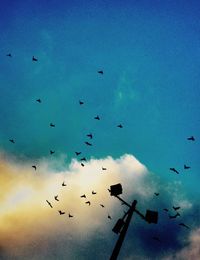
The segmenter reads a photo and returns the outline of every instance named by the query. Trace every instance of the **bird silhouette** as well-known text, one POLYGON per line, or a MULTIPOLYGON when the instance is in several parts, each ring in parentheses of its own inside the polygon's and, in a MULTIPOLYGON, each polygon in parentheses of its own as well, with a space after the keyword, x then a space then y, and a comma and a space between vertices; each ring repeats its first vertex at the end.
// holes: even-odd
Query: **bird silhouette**
POLYGON ((173 209, 176 211, 180 209, 180 206, 177 207, 173 206, 173 209))
POLYGON ((79 100, 79 104, 82 105, 84 104, 84 102, 79 100))
POLYGON ((66 213, 64 212, 63 212, 60 210, 58 211, 60 215, 64 215, 66 213))
POLYGON ((78 157, 81 153, 82 152, 75 152, 75 153, 78 157))
POLYGON ((176 215, 169 215, 169 218, 172 219, 176 218, 181 215, 178 213, 174 214, 176 215))
POLYGON ((101 70, 99 70, 98 73, 103 75, 104 72, 101 70))
POLYGON ((38 59, 33 56, 32 59, 32 61, 38 61, 38 59))
POLYGON ((34 165, 31 167, 34 168, 36 171, 37 167, 34 165))
POLYGON ((48 203, 51 208, 53 208, 52 204, 47 200, 45 201, 48 203))
POLYGON ((92 191, 92 193, 93 195, 98 194, 96 192, 92 191))
POLYGON ((14 144, 16 142, 12 139, 9 140, 9 141, 14 144))
POLYGON ((66 186, 65 181, 64 183, 63 181, 62 186, 66 186))
POLYGON ((85 144, 89 146, 92 146, 92 144, 86 141, 85 144))
POLYGON ((90 133, 91 134, 87 134, 87 138, 88 136, 91 140, 93 137, 94 136, 90 133))
POLYGON ((102 204, 99 205, 103 208, 106 207, 102 204))
POLYGON ((99 120, 100 120, 100 118, 97 114, 96 118, 95 116, 94 119, 99 120))
POLYGON ((119 128, 123 128, 124 127, 120 124, 116 126, 119 128))
POLYGON ((153 237, 152 238, 152 239, 158 242, 161 242, 159 238, 155 236, 153 237))
POLYGON ((51 123, 50 122, 50 127, 55 127, 55 124, 51 123))
POLYGON ((154 193, 155 196, 159 196, 159 193, 154 193))
POLYGON ((107 168, 103 167, 102 166, 102 170, 107 170, 107 168))
POLYGON ((195 140, 194 136, 190 136, 192 137, 188 137, 187 140, 194 141, 195 141, 195 140))
POLYGON ((50 150, 50 153, 51 155, 55 153, 55 151, 50 150))
POLYGON ((83 198, 86 198, 86 195, 84 194, 79 197, 83 198))
POLYGON ((10 53, 5 56, 9 57, 12 57, 11 53, 10 53))
POLYGON ((70 214, 70 213, 68 214, 69 218, 72 218, 74 216, 70 214))
POLYGON ((187 169, 185 170, 192 168, 190 166, 184 165, 184 169, 187 169))
POLYGON ((59 201, 58 196, 57 194, 55 197, 54 195, 54 199, 57 201, 59 201))
POLYGON ((178 174, 180 173, 174 168, 170 168, 170 170, 178 174))
POLYGON ((167 212, 170 211, 166 208, 162 209, 167 212))
POLYGON ((86 158, 84 157, 79 160, 83 161, 86 161, 86 158))
POLYGON ((189 226, 188 226, 183 223, 179 223, 179 225, 184 227, 188 229, 189 229, 189 226))
POLYGON ((90 207, 91 203, 92 202, 88 201, 84 203, 87 204, 88 204, 90 207))
POLYGON ((110 215, 108 215, 108 219, 112 219, 110 215))
POLYGON ((40 99, 35 100, 39 103, 43 102, 40 100, 42 99, 40 99))
POLYGON ((85 166, 82 162, 81 165, 83 168, 85 166))

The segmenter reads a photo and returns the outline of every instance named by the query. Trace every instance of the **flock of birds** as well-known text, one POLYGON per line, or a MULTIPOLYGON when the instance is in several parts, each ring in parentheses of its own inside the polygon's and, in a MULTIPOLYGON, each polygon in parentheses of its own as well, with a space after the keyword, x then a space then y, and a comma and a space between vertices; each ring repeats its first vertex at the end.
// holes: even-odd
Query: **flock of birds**
MULTIPOLYGON (((87 161, 86 157, 79 158, 81 166, 83 167, 86 165, 82 162, 86 162, 87 161)), ((93 138, 93 134, 91 133, 86 134, 86 135, 91 141, 93 138)), ((84 142, 86 146, 92 146, 92 144, 90 140, 90 142, 86 141, 84 142)), ((58 210, 59 215, 63 215, 67 213, 66 212, 61 210, 58 210)), ((77 151, 75 151, 76 156, 79 157, 82 153, 83 152, 77 151)), ((91 201, 90 200, 86 200, 85 203, 85 204, 89 206, 91 205, 91 201)), ((52 203, 47 200, 46 199, 47 204, 52 208, 53 208, 52 203)), ((84 101, 80 100, 79 99, 79 104, 80 106, 84 105, 84 101)), ((83 199, 87 199, 86 195, 84 194, 79 197, 83 199)), ((96 120, 100 120, 100 116, 98 115, 93 118, 96 120)), ((58 195, 57 195, 53 197, 56 201, 60 201, 58 199, 58 195)), ((120 124, 116 126, 119 128, 123 128, 122 124, 120 124)), ((92 195, 96 195, 98 193, 94 191, 91 192, 92 195)), ((72 216, 69 212, 68 217, 71 218, 75 216, 73 214, 72 216)), ((106 171, 107 169, 106 167, 102 167, 102 171, 106 171)), ((50 123, 50 127, 55 127, 55 124, 50 123)), ((39 103, 43 102, 40 99, 35 100, 39 103)), ((107 217, 108 219, 112 219, 109 213, 107 217)), ((105 206, 106 205, 100 204, 99 204, 103 209, 105 206)), ((50 151, 50 155, 51 154, 55 153, 55 151, 50 151)), ((36 170, 37 169, 35 165, 31 166, 36 170)), ((64 183, 63 181, 62 186, 66 186, 65 181, 64 183)), ((98 73, 103 74, 103 71, 98 71, 98 73)))
MULTIPOLYGON (((89 133, 85 135, 89 138, 90 141, 86 141, 84 142, 86 146, 92 146, 93 133, 89 133)), ((83 163, 87 161, 86 157, 83 157, 79 159, 80 161, 80 165, 83 167, 86 165, 83 163)), ((47 206, 48 204, 50 208, 53 208, 53 203, 48 200, 46 200, 47 206)), ((66 212, 62 210, 58 210, 58 214, 61 215, 65 215, 66 213, 66 212)), ((56 124, 51 122, 50 121, 49 127, 54 128, 56 127, 56 124)), ((39 59, 34 56, 32 56, 32 60, 33 62, 37 62, 38 60, 39 59)), ((78 102, 80 106, 82 106, 86 103, 82 100, 78 100, 80 101, 78 102)), ((89 206, 91 205, 91 201, 90 200, 86 200, 85 203, 85 204, 89 206)), ((39 98, 35 100, 35 101, 40 104, 42 103, 42 99, 40 98, 39 98)), ((77 151, 75 153, 78 158, 82 153, 83 152, 77 151)), ((94 120, 101 120, 99 115, 94 116, 94 120)), ((55 197, 54 195, 54 201, 59 202, 59 199, 57 194, 55 197)), ((9 141, 13 144, 15 144, 17 142, 13 139, 9 139, 9 141)), ((101 70, 97 71, 98 74, 102 75, 104 74, 103 70, 101 70)), ((84 194, 79 197, 83 199, 87 199, 86 195, 84 194)), ((37 168, 37 165, 33 165, 31 166, 36 172, 37 168)), ((50 155, 52 155, 56 152, 53 150, 51 150, 49 151, 50 155)), ((12 58, 13 57, 11 53, 9 53, 5 56, 12 58)), ((116 126, 116 127, 121 128, 123 128, 123 126, 121 123, 116 126)), ((73 218, 75 216, 69 213, 68 216, 69 218, 73 218)), ((107 169, 106 167, 102 167, 101 171, 106 171, 107 169)), ((98 192, 92 191, 91 195, 96 195, 97 193, 98 192)), ((63 188, 65 186, 67 186, 65 182, 63 182, 62 184, 63 188)), ((105 208, 105 205, 101 204, 98 204, 103 208, 105 208)), ((108 219, 112 219, 109 213, 107 217, 108 219)))
MULTIPOLYGON (((61 210, 58 210, 58 212, 61 216, 62 215, 66 214, 66 212, 61 210)), ((47 200, 46 201, 47 203, 52 209, 53 207, 52 203, 47 200)), ((89 207, 91 205, 91 201, 87 200, 86 202, 85 200, 85 205, 86 203, 89 207)), ((80 198, 87 199, 86 195, 84 194, 80 196, 80 198)), ((54 199, 55 201, 59 201, 58 196, 57 194, 55 197, 54 195, 54 199)), ((68 217, 71 218, 75 216, 73 214, 72 216, 69 212, 68 217)), ((96 195, 97 193, 98 192, 92 191, 92 195, 96 195)), ((62 186, 67 186, 64 181, 62 184, 62 186)), ((98 204, 103 208, 106 207, 102 204, 98 204)), ((108 219, 112 219, 110 215, 108 213, 108 219)))
MULTIPOLYGON (((172 216, 169 212, 169 209, 165 208, 162 210, 168 213, 169 219, 175 219, 181 216, 180 212, 177 211, 181 209, 181 207, 179 206, 175 207, 174 205, 172 208, 175 212, 172 216)), ((177 168, 172 167, 170 168, 169 169, 169 170, 177 174, 181 173, 176 169, 177 168)), ((178 225, 187 229, 191 228, 190 227, 182 222, 178 224, 178 225)), ((195 137, 193 136, 191 136, 186 139, 189 141, 195 142, 193 141, 195 141, 195 137)), ((158 241, 156 242, 161 242, 160 238, 157 236, 153 236, 152 239, 158 241)), ((192 168, 191 167, 184 164, 183 168, 184 170, 188 170, 192 168)), ((155 196, 159 196, 159 193, 154 193, 155 196)))
MULTIPOLYGON (((174 214, 169 214, 169 210, 170 209, 164 208, 163 210, 168 213, 169 219, 175 219, 181 216, 179 211, 181 207, 177 205, 177 207, 173 206, 174 214)), ((90 141, 86 141, 84 142, 86 146, 92 146, 93 133, 89 133, 85 135, 88 137, 90 141)), ((91 205, 91 201, 87 200, 87 196, 84 194, 79 197, 82 199, 86 199, 85 204, 89 206, 91 205)), ((83 167, 86 165, 83 163, 87 161, 86 157, 79 158, 81 166, 83 167)), ((175 168, 170 166, 169 170, 177 174, 181 173, 175 168)), ((46 202, 50 208, 53 208, 53 203, 48 200, 46 200, 46 202)), ((189 141, 194 142, 195 140, 194 136, 191 136, 186 139, 189 141)), ((60 215, 64 215, 67 213, 66 212, 62 210, 58 210, 58 214, 60 215)), ((191 167, 187 165, 184 164, 183 169, 188 171, 191 167)), ((156 236, 153 236, 152 239, 157 240, 155 241, 161 242, 160 238, 156 236)), ((181 222, 179 225, 188 229, 190 227, 181 222)), ((32 56, 32 60, 33 62, 37 62, 38 60, 39 59, 34 56, 32 56)), ((54 196, 54 201, 59 202, 58 194, 54 196)), ((94 119, 99 121, 101 119, 99 115, 95 115, 94 119)), ((57 126, 52 122, 48 125, 52 128, 54 128, 57 126)), ((83 100, 79 100, 79 105, 81 106, 85 105, 83 100)), ((75 153, 78 158, 82 153, 83 152, 77 151, 75 153)), ((36 102, 41 104, 42 102, 43 101, 39 98, 35 100, 37 101, 36 102)), ((72 218, 75 216, 70 213, 68 213, 68 218, 72 218)), ((103 70, 100 70, 96 72, 102 75, 104 74, 103 70)), ((14 139, 9 139, 9 140, 12 144, 16 144, 14 139)), ((37 170, 37 166, 32 164, 32 168, 36 171, 37 170)), ((96 190, 91 192, 92 196, 97 194, 96 190)), ((5 56, 12 58, 12 55, 13 54, 9 53, 5 56)), ((123 128, 123 126, 121 123, 116 126, 119 128, 123 128)), ((56 151, 50 150, 50 155, 53 155, 56 151)), ((108 169, 102 166, 102 171, 104 171, 108 169)), ((67 186, 65 182, 63 182, 62 185, 63 187, 67 186)), ((103 208, 106 207, 102 204, 98 204, 103 208)), ((108 213, 108 219, 112 219, 110 215, 108 213)), ((154 193, 155 196, 159 196, 159 193, 154 193)))

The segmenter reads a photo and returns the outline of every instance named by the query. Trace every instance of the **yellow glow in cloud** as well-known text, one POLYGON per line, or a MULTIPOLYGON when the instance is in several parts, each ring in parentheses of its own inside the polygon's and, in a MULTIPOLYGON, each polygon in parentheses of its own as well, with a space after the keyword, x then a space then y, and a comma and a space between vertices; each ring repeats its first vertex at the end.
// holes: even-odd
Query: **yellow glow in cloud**
POLYGON ((85 238, 90 234, 96 230, 104 230, 109 227, 111 231, 110 222, 107 218, 108 214, 115 216, 115 207, 121 204, 111 197, 107 189, 113 184, 121 182, 125 189, 132 183, 131 188, 127 192, 131 194, 134 189, 139 192, 138 186, 148 171, 145 167, 131 155, 126 155, 116 160, 110 157, 100 160, 91 160, 85 163, 85 167, 81 167, 80 163, 75 160, 70 163, 69 170, 57 173, 48 172, 48 162, 42 162, 37 165, 37 172, 33 171, 30 166, 22 165, 1 161, 0 176, 0 180, 3 184, 1 188, 0 200, 1 204, 0 213, 0 245, 1 245, 16 256, 22 255, 33 242, 36 248, 41 247, 48 244, 48 239, 55 239, 55 235, 61 236, 85 238), (58 210, 64 211, 65 215, 60 216, 58 210), (86 194, 87 198, 80 198, 81 194, 86 194), (59 202, 54 199, 54 195, 58 195, 59 202), (90 207, 85 203, 88 199, 91 203, 90 207), (66 187, 61 186, 64 180, 67 185, 66 187), (48 205, 46 199, 52 204, 53 208, 48 205), (91 194, 93 190, 97 192, 96 196, 91 194), (106 167, 107 171, 102 171, 102 166, 106 167), (73 218, 68 218, 69 213, 73 215, 73 218), (100 204, 106 205, 104 209, 100 204))

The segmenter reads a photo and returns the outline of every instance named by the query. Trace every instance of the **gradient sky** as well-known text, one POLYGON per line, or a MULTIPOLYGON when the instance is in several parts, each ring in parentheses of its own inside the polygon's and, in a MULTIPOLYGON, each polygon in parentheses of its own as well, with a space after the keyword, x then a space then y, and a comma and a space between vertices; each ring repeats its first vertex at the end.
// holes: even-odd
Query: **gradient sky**
MULTIPOLYGON (((137 194, 138 201, 144 196, 130 189, 132 177, 125 179, 123 171, 126 172, 126 159, 128 155, 138 159, 141 164, 146 166, 151 177, 146 178, 140 190, 152 187, 147 201, 163 215, 162 208, 175 202, 185 204, 185 209, 181 213, 191 229, 182 231, 177 227, 173 227, 165 215, 159 230, 165 241, 159 246, 147 238, 152 234, 152 227, 145 226, 139 219, 131 227, 122 251, 121 259, 147 259, 162 259, 176 255, 177 259, 189 259, 187 253, 200 237, 199 185, 200 179, 199 148, 200 118, 199 120, 200 104, 199 100, 200 94, 200 5, 198 1, 55 1, 36 1, 3 1, 1 2, 0 15, 1 19, 0 26, 1 35, 0 46, 1 59, 0 66, 0 93, 1 97, 0 108, 0 146, 2 167, 0 172, 2 181, 7 180, 10 164, 18 173, 20 180, 16 179, 15 174, 10 177, 17 182, 27 178, 24 172, 20 178, 20 168, 30 170, 30 186, 36 173, 31 170, 31 165, 47 165, 43 175, 52 175, 70 171, 75 157, 75 151, 81 151, 84 156, 95 161, 97 165, 111 157, 118 166, 118 160, 122 160, 122 176, 118 178, 126 185, 128 179, 129 198, 124 189, 124 196, 130 201, 134 198, 133 194, 137 194), (94 136, 91 147, 86 147, 84 143, 87 139, 86 134, 91 132, 94 136), (152 194, 156 191, 160 192, 161 198, 157 202, 152 194), (181 173, 177 175, 168 170, 173 166, 181 173), (191 169, 186 171, 182 168, 184 164, 190 165, 191 169), (186 139, 193 135, 196 139, 194 143, 186 139), (57 151, 53 156, 49 155, 49 149, 57 151), (100 115, 101 121, 93 120, 96 115, 100 115), (32 62, 32 55, 38 58, 38 62, 32 62), (104 70, 104 75, 97 74, 97 70, 104 70), (51 122, 56 124, 55 128, 48 127, 51 122), (85 105, 79 106, 79 100, 83 100, 85 105), (14 139, 16 143, 12 145, 8 139, 14 139), (40 105, 35 100, 39 98, 43 101, 40 105), (115 127, 121 122, 123 129, 115 127), (170 236, 163 232, 168 228, 170 236), (12 58, 5 55, 12 53, 12 58), (131 252, 131 245, 135 245, 131 252)), ((106 247, 104 257, 109 256, 117 236, 105 232, 107 239, 97 232, 89 236, 87 245, 80 250, 76 237, 71 238, 70 259, 103 259, 97 252, 106 247)), ((40 251, 36 258, 38 246, 28 259, 57 259, 60 248, 64 249, 64 239, 59 243, 56 237, 46 241, 46 248, 51 248, 56 243, 55 252, 47 256, 40 251)), ((22 249, 20 257, 13 249, 10 257, 7 246, 2 243, 2 258, 16 257, 27 260, 27 256, 22 249)), ((2 199, 8 195, 8 185, 2 182, 0 190, 2 199)), ((105 228, 111 231, 117 217, 105 228)), ((108 183, 116 180, 109 177, 108 183)), ((27 221, 27 233, 30 227, 27 221)), ((58 259, 64 259, 64 253, 58 259)), ((99 190, 102 185, 99 180, 99 190)), ((43 179, 41 169, 40 176, 43 179)))

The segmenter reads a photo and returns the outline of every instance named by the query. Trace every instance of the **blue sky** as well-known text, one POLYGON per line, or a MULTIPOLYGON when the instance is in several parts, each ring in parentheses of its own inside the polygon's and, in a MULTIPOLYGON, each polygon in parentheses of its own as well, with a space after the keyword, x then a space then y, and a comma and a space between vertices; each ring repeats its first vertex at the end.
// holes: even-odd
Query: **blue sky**
POLYGON ((54 160, 60 162, 60 157, 64 158, 60 164, 56 163, 56 170, 60 171, 68 167, 75 155, 74 151, 81 151, 88 159, 92 158, 101 159, 110 156, 115 159, 125 154, 132 154, 153 173, 154 178, 160 183, 160 193, 162 188, 175 182, 180 182, 182 193, 196 206, 199 196, 199 140, 200 125, 199 114, 200 108, 199 97, 200 39, 199 35, 200 21, 200 4, 196 1, 119 1, 2 1, 0 13, 1 21, 0 25, 1 35, 0 47, 1 59, 0 68, 1 72, 0 79, 1 96, 0 109, 1 128, 0 133, 0 150, 22 165, 36 163, 42 160, 54 160), (92 147, 86 147, 84 143, 87 139, 86 134, 91 132, 94 136, 92 147), (177 168, 182 174, 176 175, 169 171, 170 166, 177 168), (183 170, 183 164, 191 165, 191 169, 187 171, 183 170), (189 142, 186 137, 195 136, 195 142, 189 142), (53 158, 49 154, 50 149, 56 151, 53 158), (50 122, 57 124, 54 129, 49 127, 50 122), (96 115, 100 115, 101 121, 93 120, 96 115), (38 58, 38 62, 32 62, 32 55, 38 58), (16 142, 13 146, 8 140, 13 138, 16 142), (97 74, 97 70, 104 70, 104 75, 97 74), (79 100, 83 100, 85 105, 79 106, 79 100), (43 101, 40 105, 35 100, 39 98, 43 101), (123 129, 115 127, 121 122, 123 129), (12 58, 5 55, 12 53, 12 58))

